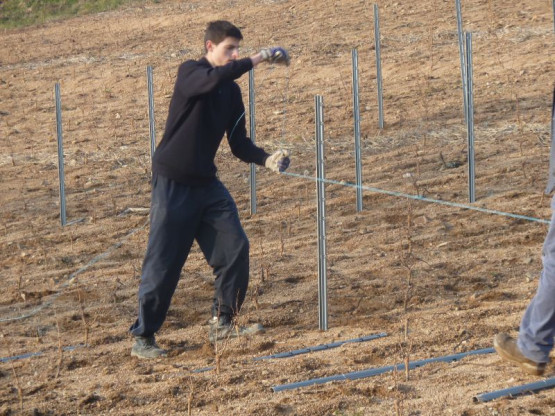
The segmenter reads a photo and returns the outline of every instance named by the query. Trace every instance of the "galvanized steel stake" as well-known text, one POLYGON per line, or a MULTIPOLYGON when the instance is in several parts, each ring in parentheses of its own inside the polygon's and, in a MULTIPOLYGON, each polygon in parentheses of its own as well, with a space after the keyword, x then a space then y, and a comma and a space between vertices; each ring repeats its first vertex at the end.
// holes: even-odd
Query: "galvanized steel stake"
POLYGON ((470 203, 475 202, 475 188, 474 139, 474 125, 473 114, 474 110, 473 105, 473 78, 472 55, 472 33, 466 33, 466 57, 467 95, 467 120, 468 142, 468 166, 469 200, 470 203))
MULTIPOLYGON (((249 70, 249 119, 250 137, 253 143, 255 143, 256 136, 255 123, 255 93, 254 74, 254 70, 249 70)), ((256 214, 257 210, 256 189, 256 165, 252 162, 250 165, 250 209, 251 215, 256 214)))
POLYGON ((362 199, 362 177, 361 154, 360 131, 360 120, 359 97, 359 85, 358 62, 358 51, 356 48, 352 50, 352 71, 353 93, 353 103, 354 125, 355 153, 356 175, 356 202, 357 212, 361 212, 363 208, 362 199))
POLYGON ((380 39, 379 13, 377 4, 374 4, 374 21, 375 43, 376 59, 377 75, 378 97, 379 121, 379 128, 383 130, 384 124, 383 96, 382 70, 381 67, 380 39))
POLYGON ((468 115, 467 92, 467 80, 466 73, 465 52, 462 21, 461 2, 460 0, 455 0, 456 6, 457 23, 458 37, 459 49, 460 63, 462 83, 463 97, 463 108, 465 120, 465 125, 468 121, 468 115))
POLYGON ((319 95, 315 95, 315 102, 316 138, 317 172, 317 195, 318 199, 317 212, 318 248, 318 275, 319 319, 319 330, 328 330, 327 313, 327 285, 326 262, 326 229, 325 206, 325 192, 324 181, 325 177, 324 166, 324 130, 323 107, 323 98, 319 95))
POLYGON ((62 114, 61 101, 60 84, 56 82, 55 87, 56 116, 57 128, 58 161, 60 201, 60 211, 61 225, 66 226, 66 211, 65 188, 64 163, 63 145, 62 122, 62 114))
POLYGON ((148 92, 149 114, 149 120, 150 142, 150 149, 151 161, 154 154, 156 146, 155 116, 154 106, 153 87, 153 70, 151 66, 147 66, 147 82, 148 92))

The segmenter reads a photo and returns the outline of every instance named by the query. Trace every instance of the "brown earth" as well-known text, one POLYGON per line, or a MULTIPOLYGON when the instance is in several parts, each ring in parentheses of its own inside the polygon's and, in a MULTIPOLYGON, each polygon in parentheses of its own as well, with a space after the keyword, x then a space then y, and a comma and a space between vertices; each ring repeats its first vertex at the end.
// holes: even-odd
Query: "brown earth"
MULTIPOLYGON (((385 129, 378 129, 372 3, 364 1, 195 0, 186 2, 166 1, 24 29, 3 31, 0 51, 1 229, 0 355, 5 358, 39 351, 40 355, 0 363, 0 413, 34 415, 107 414, 186 414, 201 415, 555 415, 555 389, 513 399, 474 404, 476 394, 537 381, 490 354, 475 355, 453 363, 432 363, 409 372, 393 372, 354 381, 342 381, 275 393, 271 386, 399 363, 488 348, 497 331, 517 332, 522 313, 536 290, 547 224, 365 191, 363 212, 356 212, 355 190, 340 183, 355 181, 351 85, 351 49, 359 48, 363 181, 366 186, 468 204, 466 132, 464 122, 454 1, 384 2, 380 4, 385 120, 385 129), (158 341, 172 352, 166 360, 140 361, 129 355, 132 340, 126 330, 135 318, 137 289, 148 232, 150 166, 146 76, 146 65, 153 65, 157 136, 160 140, 177 67, 183 60, 202 56, 202 32, 208 20, 227 18, 243 28, 245 56, 266 45, 284 45, 293 57, 290 69, 260 65, 256 70, 257 142, 270 151, 284 147, 292 153, 291 173, 315 177, 314 94, 322 94, 325 105, 326 177, 339 182, 326 185, 329 331, 318 329, 316 186, 313 180, 258 170, 258 214, 250 215, 248 166, 234 159, 224 142, 217 157, 221 177, 235 197, 251 246, 251 290, 241 317, 243 322, 262 322, 266 334, 219 345, 220 370, 193 372, 216 364, 216 352, 206 341, 213 276, 195 245, 158 341), (54 84, 61 83, 68 225, 60 226, 54 84), (255 361, 256 357, 384 332, 388 337, 289 358, 255 361)), ((512 2, 463 0, 464 29, 473 33, 476 155, 476 206, 548 220, 550 198, 543 195, 548 166, 551 101, 555 74, 551 1, 512 2)), ((239 80, 247 103, 247 76, 239 80)), ((545 376, 554 377, 552 365, 545 376)))

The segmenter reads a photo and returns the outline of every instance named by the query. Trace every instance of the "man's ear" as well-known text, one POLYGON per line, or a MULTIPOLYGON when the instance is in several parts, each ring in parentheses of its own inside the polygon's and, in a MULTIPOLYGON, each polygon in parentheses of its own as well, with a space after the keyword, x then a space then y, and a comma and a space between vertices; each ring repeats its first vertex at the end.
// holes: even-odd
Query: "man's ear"
POLYGON ((215 45, 211 40, 207 40, 205 44, 206 50, 207 52, 211 52, 215 45))

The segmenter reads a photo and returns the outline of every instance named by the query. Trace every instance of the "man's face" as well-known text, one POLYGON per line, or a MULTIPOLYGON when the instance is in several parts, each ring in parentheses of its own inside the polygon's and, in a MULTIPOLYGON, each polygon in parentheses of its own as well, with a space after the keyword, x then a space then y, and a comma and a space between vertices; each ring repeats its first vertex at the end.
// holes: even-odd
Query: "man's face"
POLYGON ((207 50, 206 57, 212 66, 222 66, 228 63, 237 59, 239 55, 239 48, 240 40, 232 37, 226 37, 224 40, 217 44, 216 44, 209 40, 206 43, 206 48, 207 50))

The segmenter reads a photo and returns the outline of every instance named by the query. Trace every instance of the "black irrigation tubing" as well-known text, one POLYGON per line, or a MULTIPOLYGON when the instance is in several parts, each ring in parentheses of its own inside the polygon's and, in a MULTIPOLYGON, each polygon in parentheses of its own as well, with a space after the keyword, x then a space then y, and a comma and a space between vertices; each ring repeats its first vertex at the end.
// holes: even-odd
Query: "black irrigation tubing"
MULTIPOLYGON (((459 203, 429 198, 423 196, 404 193, 403 192, 391 191, 368 186, 361 186, 361 189, 376 193, 379 193, 391 196, 399 197, 443 205, 485 213, 497 215, 523 220, 547 224, 550 224, 550 220, 541 219, 523 215, 510 213, 459 203)), ((357 188, 356 184, 344 181, 340 181, 328 179, 322 179, 321 181, 325 183, 357 188)), ((281 172, 284 175, 306 179, 313 181, 318 181, 318 178, 306 175, 288 172, 281 172)))
MULTIPOLYGON (((257 361, 271 359, 288 358, 294 356, 331 349, 350 343, 361 343, 389 336, 384 332, 380 333, 357 338, 325 344, 315 346, 266 356, 257 357, 253 358, 253 361, 257 361)), ((200 373, 209 371, 215 368, 214 366, 192 370, 193 373, 200 373)))
POLYGON ((208 366, 210 367, 205 367, 198 369, 193 370, 190 372, 195 373, 201 373, 210 371, 216 368, 213 366, 208 366))
POLYGON ((87 264, 71 274, 65 283, 61 286, 59 291, 51 296, 48 300, 28 312, 18 316, 6 317, 0 318, 0 323, 4 322, 8 322, 30 318, 49 306, 62 294, 64 289, 72 283, 78 275, 87 270, 99 261, 107 257, 124 244, 124 242, 137 232, 145 228, 148 223, 148 218, 144 224, 130 231, 123 239, 116 243, 106 251, 98 255, 88 262, 87 264))
POLYGON ((333 343, 318 345, 313 347, 309 347, 292 351, 279 353, 267 356, 263 356, 254 358, 254 361, 269 359, 283 358, 287 358, 298 355, 335 348, 350 343, 358 343, 365 342, 376 339, 388 336, 388 334, 384 332, 375 334, 353 339, 342 341, 338 341, 333 343))
MULTIPOLYGON (((322 384, 334 381, 355 380, 363 378, 371 377, 396 370, 401 371, 405 369, 405 363, 398 364, 389 366, 370 369, 343 374, 334 375, 326 377, 318 378, 292 383, 274 386, 272 388, 272 392, 280 392, 286 390, 290 390, 317 384, 322 384)), ((495 348, 486 348, 452 355, 409 362, 409 369, 417 368, 430 363, 441 362, 452 362, 457 361, 468 356, 475 355, 493 353, 495 348)))
POLYGON ((535 382, 504 389, 486 393, 478 394, 473 398, 474 402, 487 402, 498 398, 507 397, 512 397, 520 395, 527 394, 547 389, 555 388, 555 377, 543 380, 535 382))
MULTIPOLYGON (((2 363, 23 359, 30 358, 44 354, 44 351, 40 351, 32 353, 27 353, 19 355, 7 357, 0 358, 0 362, 2 363)), ((78 348, 81 348, 87 346, 84 344, 78 344, 76 345, 63 347, 62 350, 65 351, 72 351, 78 348)))

